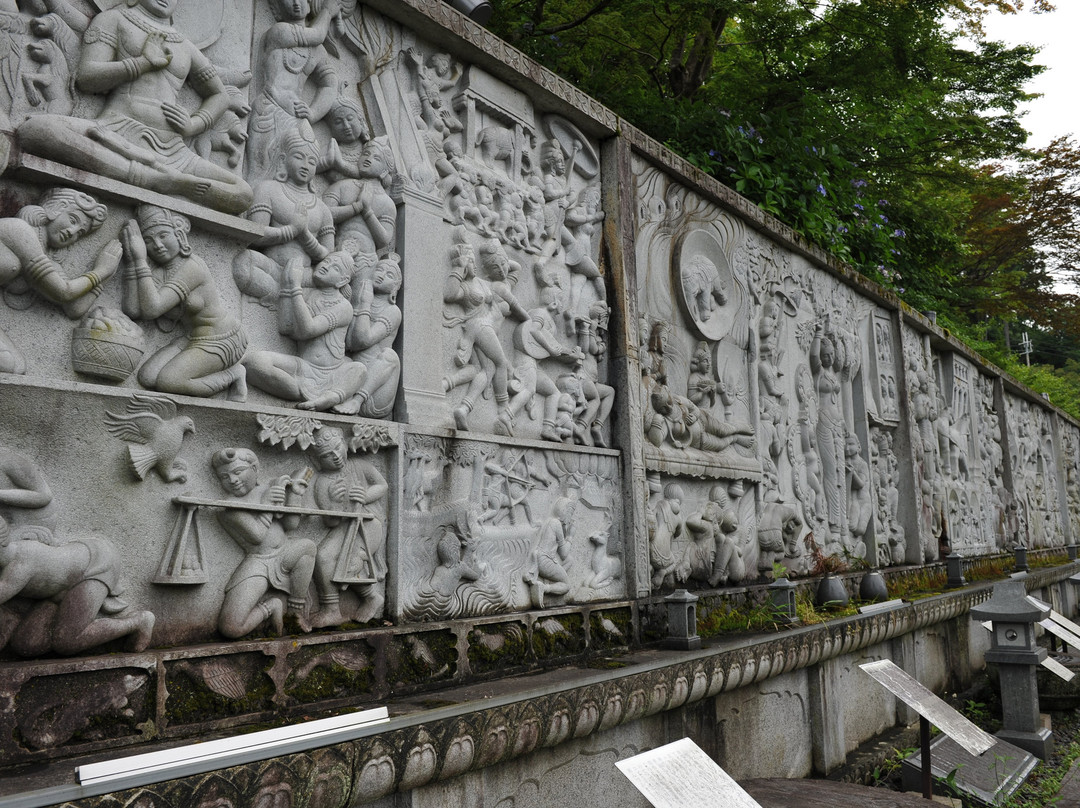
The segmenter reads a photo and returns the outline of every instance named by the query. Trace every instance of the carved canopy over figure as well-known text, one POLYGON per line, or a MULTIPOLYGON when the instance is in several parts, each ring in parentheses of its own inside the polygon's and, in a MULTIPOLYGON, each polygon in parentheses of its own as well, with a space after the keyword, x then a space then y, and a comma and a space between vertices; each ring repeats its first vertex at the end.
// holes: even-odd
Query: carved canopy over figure
MULTIPOLYGON (((74 319, 86 313, 97 297, 103 283, 114 274, 119 264, 121 252, 119 241, 110 241, 98 256, 93 270, 70 279, 47 251, 67 248, 99 228, 107 216, 107 208, 86 193, 66 188, 53 188, 46 192, 39 204, 24 207, 15 218, 0 219, 0 284, 9 300, 31 290, 64 307, 65 314, 74 319)), ((25 373, 26 367, 21 354, 0 330, 0 372, 25 373)))
POLYGON ((136 210, 137 220, 130 220, 122 232, 125 261, 123 309, 132 319, 154 319, 178 307, 188 331, 145 360, 137 376, 144 387, 165 392, 207 397, 226 390, 231 400, 243 401, 247 396, 246 376, 242 361, 247 345, 247 338, 239 322, 224 308, 208 267, 192 250, 187 237, 191 224, 185 217, 155 206, 143 205, 136 210), (163 280, 159 283, 152 274, 147 257, 163 271, 163 280))
POLYGON ((208 131, 229 107, 230 97, 213 64, 171 24, 176 0, 129 0, 127 5, 98 12, 86 30, 75 83, 83 92, 107 95, 105 104, 96 121, 51 114, 34 115, 18 128, 18 140, 25 151, 160 193, 179 195, 227 213, 241 213, 252 203, 252 189, 232 172, 198 156, 184 141, 208 131), (199 107, 192 113, 179 103, 180 91, 186 84, 202 99, 199 107))

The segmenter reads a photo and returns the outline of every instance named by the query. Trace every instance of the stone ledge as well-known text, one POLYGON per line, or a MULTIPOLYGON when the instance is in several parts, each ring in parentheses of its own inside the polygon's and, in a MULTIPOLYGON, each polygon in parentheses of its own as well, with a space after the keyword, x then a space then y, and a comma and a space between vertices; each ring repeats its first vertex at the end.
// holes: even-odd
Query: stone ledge
MULTIPOLYGON (((469 684, 438 691, 438 707, 431 710, 431 700, 413 697, 390 702, 391 723, 358 731, 356 741, 229 769, 224 777, 212 773, 156 784, 152 791, 169 804, 193 804, 216 783, 251 784, 274 772, 293 781, 297 808, 317 804, 298 798, 329 778, 351 784, 337 803, 320 797, 319 808, 353 805, 514 759, 573 738, 580 738, 876 645, 902 635, 962 616, 991 594, 992 582, 924 599, 891 612, 846 618, 819 625, 800 627, 767 637, 757 635, 708 641, 701 650, 690 652, 642 650, 608 662, 623 667, 599 673, 585 666, 550 670, 530 675, 469 684)), ((38 806, 63 802, 75 806, 114 806, 116 797, 105 798, 74 783, 74 767, 89 758, 54 763, 27 776, 13 772, 0 785, 15 801, 0 800, 0 806, 38 806)), ((1072 564, 1029 574, 1028 588, 1040 588, 1062 581, 1074 570, 1072 564)), ((136 788, 118 795, 124 805, 146 789, 136 788)))

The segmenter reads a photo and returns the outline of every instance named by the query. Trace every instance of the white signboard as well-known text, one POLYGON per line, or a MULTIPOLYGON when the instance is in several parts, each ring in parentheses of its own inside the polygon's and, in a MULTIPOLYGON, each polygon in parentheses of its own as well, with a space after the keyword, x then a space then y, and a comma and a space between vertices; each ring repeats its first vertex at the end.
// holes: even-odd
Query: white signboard
POLYGON ((688 737, 678 741, 615 763, 615 765, 650 802, 656 808, 762 808, 759 804, 732 779, 726 772, 688 737))
POLYGON ((982 730, 951 707, 911 676, 887 659, 861 664, 860 668, 893 694, 955 741, 970 754, 981 755, 996 743, 997 739, 982 730))

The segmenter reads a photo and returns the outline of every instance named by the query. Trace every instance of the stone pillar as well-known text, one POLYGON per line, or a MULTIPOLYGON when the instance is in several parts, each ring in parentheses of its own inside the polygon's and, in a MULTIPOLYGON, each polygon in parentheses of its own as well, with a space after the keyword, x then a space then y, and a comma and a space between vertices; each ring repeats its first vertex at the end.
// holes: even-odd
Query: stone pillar
POLYGON ((828 660, 808 668, 809 712, 811 728, 812 757, 814 770, 820 774, 827 774, 846 763, 846 743, 841 702, 843 696, 839 689, 839 678, 836 660, 828 660))
POLYGON ((1052 733, 1041 724, 1036 677, 1037 668, 1047 656, 1047 651, 1035 644, 1035 623, 1049 616, 1050 609, 1027 596, 1023 580, 1011 580, 996 584, 991 599, 971 610, 972 619, 982 621, 989 620, 993 622, 991 648, 985 655, 985 660, 998 665, 1004 727, 996 735, 1004 740, 1028 751, 1043 760, 1048 759, 1053 749, 1052 733))
POLYGON ((400 355, 409 358, 402 366, 402 395, 395 410, 397 419, 413 424, 422 424, 439 427, 453 427, 449 405, 443 387, 443 287, 450 266, 453 229, 444 223, 442 201, 406 187, 398 212, 397 249, 402 258, 403 284, 400 295, 403 318, 400 355))

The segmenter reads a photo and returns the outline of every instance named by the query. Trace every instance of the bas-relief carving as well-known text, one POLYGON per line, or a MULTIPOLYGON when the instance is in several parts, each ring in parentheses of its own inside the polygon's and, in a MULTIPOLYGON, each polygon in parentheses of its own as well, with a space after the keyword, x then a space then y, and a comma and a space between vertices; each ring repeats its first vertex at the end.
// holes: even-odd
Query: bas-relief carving
POLYGON ((104 96, 104 105, 91 119, 46 112, 33 114, 17 127, 18 142, 25 151, 80 169, 168 195, 176 195, 224 212, 240 213, 251 204, 251 188, 231 170, 200 157, 186 141, 208 131, 230 106, 230 97, 213 64, 192 41, 172 25, 175 0, 165 3, 142 0, 135 6, 98 11, 82 33, 82 43, 75 72, 75 87, 82 93, 104 96), (186 86, 200 100, 196 108, 190 109, 179 91, 186 86))
MULTIPOLYGON (((50 253, 74 246, 80 239, 98 229, 108 217, 107 208, 89 195, 72 189, 54 187, 44 194, 38 204, 23 207, 15 217, 0 220, 0 281, 5 302, 16 310, 28 308, 35 293, 61 306, 68 317, 75 319, 87 314, 100 292, 101 287, 117 270, 121 254, 119 241, 108 241, 97 258, 92 269, 72 278, 50 253)), ((21 351, 4 332, 0 330, 0 372, 23 374, 27 369, 26 361, 21 351)))
POLYGON ((111 434, 127 443, 127 455, 130 469, 135 477, 142 481, 152 469, 166 482, 186 482, 188 478, 186 462, 178 457, 186 435, 195 432, 194 423, 190 417, 178 415, 175 403, 168 399, 136 393, 128 402, 123 413, 106 412, 106 426, 111 434))
POLYGON ((1007 394, 1005 398, 1009 437, 1013 488, 1012 493, 1016 506, 1016 542, 1029 547, 1059 546, 1065 543, 1059 516, 1057 457, 1054 447, 1050 413, 1035 403, 1007 394))
POLYGON ((5 485, 0 490, 0 507, 26 511, 29 524, 13 525, 0 515, 0 650, 8 648, 19 656, 34 657, 52 654, 74 655, 123 638, 129 650, 141 650, 149 645, 156 619, 152 612, 136 609, 122 599, 124 592, 121 557, 115 544, 105 537, 87 536, 63 539, 47 527, 33 524, 34 512, 51 504, 53 495, 40 470, 31 459, 8 448, 0 448, 0 477, 5 485))
POLYGON ((226 391, 230 400, 243 401, 247 397, 246 374, 241 361, 247 348, 247 336, 240 322, 224 305, 213 277, 205 261, 195 255, 189 242, 190 222, 186 217, 155 206, 141 205, 121 233, 124 254, 123 305, 125 313, 134 319, 156 319, 168 314, 177 317, 187 332, 179 336, 145 360, 137 372, 140 385, 152 390, 205 397, 226 391), (150 262, 158 272, 156 278, 150 262))
POLYGON ((870 427, 871 437, 870 450, 874 500, 873 505, 877 544, 877 563, 882 566, 906 564, 907 552, 907 539, 905 530, 900 521, 900 491, 899 460, 895 451, 895 432, 889 428, 875 425, 870 427))
POLYGON ((610 504, 616 492, 615 462, 608 456, 573 456, 523 447, 497 446, 409 435, 406 445, 405 504, 402 519, 401 567, 404 617, 411 619, 443 619, 617 597, 624 589, 617 527, 610 504))
MULTIPOLYGON (((749 538, 754 533, 740 516, 740 502, 746 490, 741 482, 704 484, 699 481, 664 482, 660 472, 650 472, 648 477, 649 495, 648 513, 649 555, 654 591, 694 581, 699 586, 713 587, 739 583, 756 576, 762 553, 770 552, 749 538)), ((758 537, 768 534, 770 525, 763 521, 758 523, 758 537)))
MULTIPOLYGON (((243 637, 267 623, 275 633, 282 633, 286 612, 293 615, 301 631, 340 625, 349 620, 365 622, 381 615, 387 570, 385 553, 387 484, 384 476, 370 460, 349 458, 349 454, 368 443, 366 437, 355 432, 349 440, 339 428, 311 422, 298 426, 297 433, 308 431, 306 466, 267 482, 260 482, 259 457, 248 448, 228 448, 216 451, 211 459, 214 474, 229 499, 177 499, 178 503, 216 509, 219 526, 245 553, 226 585, 217 625, 221 634, 230 638, 243 637), (296 534, 303 519, 310 523, 317 517, 322 532, 308 524, 302 535, 296 534), (308 589, 313 584, 318 603, 313 603, 308 589), (342 596, 349 590, 348 604, 342 596)), ((265 425, 264 439, 277 444, 271 434, 276 425, 265 425)))

